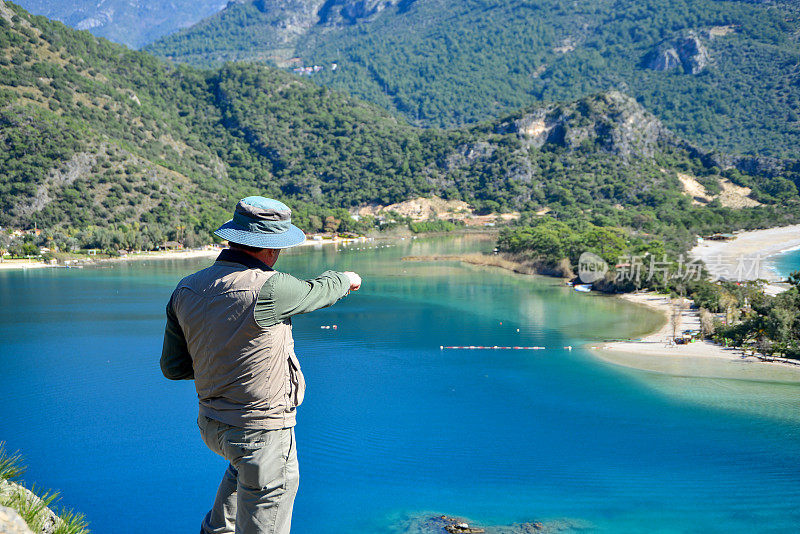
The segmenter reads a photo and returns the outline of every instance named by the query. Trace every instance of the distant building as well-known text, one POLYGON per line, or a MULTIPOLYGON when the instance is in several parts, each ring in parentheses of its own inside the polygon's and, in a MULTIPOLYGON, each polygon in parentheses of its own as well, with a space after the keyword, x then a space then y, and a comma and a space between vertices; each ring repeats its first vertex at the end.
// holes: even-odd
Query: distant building
POLYGON ((167 241, 158 247, 159 250, 178 250, 183 249, 183 245, 179 242, 175 241, 167 241))
POLYGON ((726 233, 716 233, 705 238, 705 239, 709 240, 720 241, 728 241, 733 239, 736 237, 734 234, 726 233))
POLYGON ((318 72, 324 69, 324 67, 319 65, 315 65, 311 66, 307 66, 303 67, 303 66, 292 69, 292 72, 299 75, 310 75, 318 72))

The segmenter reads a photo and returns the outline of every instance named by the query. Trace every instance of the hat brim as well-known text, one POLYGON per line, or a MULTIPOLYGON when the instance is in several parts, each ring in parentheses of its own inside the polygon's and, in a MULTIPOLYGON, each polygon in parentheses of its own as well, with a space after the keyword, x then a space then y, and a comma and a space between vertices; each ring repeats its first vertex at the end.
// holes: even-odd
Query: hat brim
POLYGON ((230 242, 258 248, 264 248, 277 249, 290 248, 301 244, 306 241, 306 237, 302 230, 291 224, 287 231, 280 233, 260 233, 243 230, 239 227, 229 220, 214 232, 217 236, 230 242))

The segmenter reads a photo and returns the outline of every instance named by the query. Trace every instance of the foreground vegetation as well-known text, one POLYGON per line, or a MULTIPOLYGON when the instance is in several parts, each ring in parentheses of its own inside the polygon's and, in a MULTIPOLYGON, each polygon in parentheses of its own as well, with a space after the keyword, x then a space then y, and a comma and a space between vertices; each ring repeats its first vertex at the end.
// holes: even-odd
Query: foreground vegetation
POLYGON ((4 442, 0 442, 0 506, 9 507, 17 511, 28 526, 34 533, 59 534, 88 534, 87 523, 83 515, 70 510, 61 509, 57 515, 50 511, 58 499, 58 493, 38 490, 34 486, 31 490, 27 490, 16 482, 25 470, 22 464, 22 459, 19 453, 10 454, 6 451, 4 442))

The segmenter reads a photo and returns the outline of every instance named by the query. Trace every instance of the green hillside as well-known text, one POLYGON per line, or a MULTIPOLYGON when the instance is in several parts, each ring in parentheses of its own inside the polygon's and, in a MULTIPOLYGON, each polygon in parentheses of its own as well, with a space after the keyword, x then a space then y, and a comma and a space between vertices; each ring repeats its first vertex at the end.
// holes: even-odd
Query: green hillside
MULTIPOLYGON (((12 4, 0 2, 0 146, 0 200, 2 207, 0 226, 68 227, 79 242, 87 242, 86 229, 125 228, 126 233, 139 235, 146 245, 165 239, 198 235, 207 240, 208 230, 225 220, 234 201, 253 192, 286 197, 275 174, 274 161, 254 148, 238 131, 229 130, 218 90, 227 83, 228 72, 208 72, 168 65, 146 54, 132 51, 40 17, 33 17, 12 4)), ((320 102, 332 97, 339 106, 350 101, 308 84, 298 83, 287 74, 260 68, 262 81, 274 87, 283 83, 310 90, 320 102)), ((349 108, 367 121, 386 123, 397 129, 397 123, 383 112, 354 103, 349 108)), ((333 203, 298 205, 299 221, 307 223, 309 214, 338 216, 333 203)), ((106 241, 110 232, 94 231, 106 241)))
POLYGON ((319 65, 325 68, 312 76, 318 83, 362 97, 403 115, 412 123, 425 126, 450 126, 474 123, 538 102, 572 100, 600 91, 618 90, 634 97, 680 135, 702 145, 729 152, 792 157, 800 157, 799 10, 795 1, 645 0, 631 3, 608 0, 490 0, 373 2, 304 0, 277 4, 258 0, 232 5, 218 14, 149 46, 147 50, 176 61, 208 66, 228 60, 259 60, 284 65, 319 65))
POLYGON ((266 66, 239 64, 208 71, 166 64, 155 58, 29 14, 0 0, 0 225, 7 228, 40 226, 63 246, 146 248, 169 238, 192 244, 208 240, 210 231, 225 220, 236 199, 255 193, 283 198, 294 207, 298 223, 307 231, 321 230, 328 216, 343 230, 357 228, 345 209, 369 203, 388 204, 424 195, 465 200, 482 212, 518 210, 527 221, 537 212, 561 219, 622 227, 638 233, 663 235, 674 247, 684 248, 696 232, 797 221, 799 171, 794 162, 726 156, 702 151, 676 137, 632 98, 617 92, 602 93, 571 102, 530 107, 499 119, 455 130, 416 129, 375 106, 266 66), (688 176, 706 192, 700 202, 683 192, 680 176, 688 176), (748 188, 736 204, 723 194, 726 187, 748 188))

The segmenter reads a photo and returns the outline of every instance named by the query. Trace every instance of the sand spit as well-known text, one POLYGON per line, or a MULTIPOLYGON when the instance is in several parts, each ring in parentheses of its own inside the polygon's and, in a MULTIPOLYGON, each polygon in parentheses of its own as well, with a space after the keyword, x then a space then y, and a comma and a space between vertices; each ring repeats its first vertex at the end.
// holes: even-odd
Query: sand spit
POLYGON ((665 295, 643 292, 618 296, 639 305, 647 306, 664 314, 665 322, 660 329, 638 340, 609 342, 591 346, 593 354, 605 361, 622 366, 680 376, 745 379, 759 381, 800 383, 800 365, 782 359, 766 362, 745 353, 740 349, 727 348, 709 341, 697 341, 683 345, 670 343, 674 331, 699 330, 699 312, 665 295), (677 314, 678 320, 672 321, 677 314))

